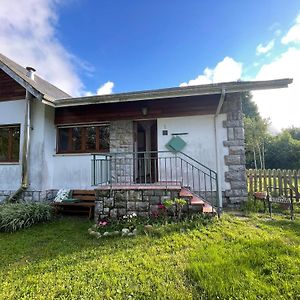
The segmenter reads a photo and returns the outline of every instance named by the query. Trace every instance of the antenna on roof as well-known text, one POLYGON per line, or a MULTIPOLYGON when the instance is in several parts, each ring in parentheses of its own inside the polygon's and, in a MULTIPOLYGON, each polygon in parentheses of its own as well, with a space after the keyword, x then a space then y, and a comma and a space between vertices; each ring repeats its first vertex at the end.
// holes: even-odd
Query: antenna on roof
POLYGON ((34 80, 34 74, 36 70, 32 67, 28 66, 27 68, 26 66, 27 74, 26 74, 30 79, 34 80))

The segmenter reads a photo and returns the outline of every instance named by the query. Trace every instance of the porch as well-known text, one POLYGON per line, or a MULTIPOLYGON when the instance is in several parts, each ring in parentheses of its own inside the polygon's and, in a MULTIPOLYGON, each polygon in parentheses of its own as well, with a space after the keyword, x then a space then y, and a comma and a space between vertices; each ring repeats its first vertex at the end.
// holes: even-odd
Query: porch
POLYGON ((187 205, 186 210, 199 212, 210 213, 216 212, 218 191, 217 177, 217 173, 183 152, 159 151, 144 151, 142 152, 129 152, 111 153, 93 154, 91 162, 92 178, 92 185, 95 186, 96 193, 96 197, 101 203, 99 210, 101 215, 111 214, 120 215, 134 211, 143 215, 149 214, 157 209, 164 199, 176 198, 180 197, 187 200, 187 205))

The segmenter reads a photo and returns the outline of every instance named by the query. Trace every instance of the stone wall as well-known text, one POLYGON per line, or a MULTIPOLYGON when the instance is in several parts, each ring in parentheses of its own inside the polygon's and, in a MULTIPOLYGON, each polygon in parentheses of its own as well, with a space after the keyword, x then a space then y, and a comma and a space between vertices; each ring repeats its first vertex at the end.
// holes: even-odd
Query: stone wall
MULTIPOLYGON (((37 202, 46 201, 48 202, 53 201, 56 195, 58 190, 35 191, 33 191, 27 190, 27 191, 22 192, 19 196, 18 200, 24 202, 37 202)), ((0 190, 0 203, 4 201, 11 195, 16 191, 8 190, 0 190)))
POLYGON ((133 181, 133 176, 134 172, 133 167, 133 147, 134 143, 133 136, 134 138, 133 127, 133 120, 123 120, 119 121, 112 121, 110 124, 110 153, 116 153, 112 158, 113 160, 111 164, 111 174, 113 183, 122 183, 126 182, 133 181), (121 154, 125 152, 130 152, 130 154, 121 154))
POLYGON ((246 169, 245 164, 246 163, 245 156, 245 146, 244 129, 242 107, 240 93, 236 93, 227 96, 222 110, 227 114, 227 119, 223 125, 227 130, 227 141, 223 141, 224 145, 228 147, 228 155, 224 156, 225 163, 228 167, 228 171, 225 174, 225 180, 230 183, 231 188, 225 191, 225 198, 226 196, 228 206, 236 206, 247 199, 246 169))
POLYGON ((95 215, 95 222, 102 218, 109 217, 117 217, 132 213, 135 213, 140 216, 149 216, 153 212, 158 210, 158 205, 162 203, 166 199, 174 198, 179 196, 179 190, 166 190, 162 189, 158 190, 144 189, 146 190, 96 190, 95 215))

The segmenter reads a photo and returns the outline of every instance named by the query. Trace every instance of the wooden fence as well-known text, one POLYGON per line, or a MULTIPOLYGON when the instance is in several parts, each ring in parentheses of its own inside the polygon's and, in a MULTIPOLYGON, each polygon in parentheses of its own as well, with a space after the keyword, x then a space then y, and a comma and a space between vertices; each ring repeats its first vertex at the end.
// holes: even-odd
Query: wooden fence
POLYGON ((300 197, 300 170, 269 170, 271 169, 265 170, 258 170, 250 169, 246 171, 247 176, 247 180, 248 192, 252 194, 258 191, 267 191, 267 186, 271 190, 277 190, 280 195, 286 194, 285 195, 289 194, 290 188, 292 191, 293 198, 299 201, 300 197))

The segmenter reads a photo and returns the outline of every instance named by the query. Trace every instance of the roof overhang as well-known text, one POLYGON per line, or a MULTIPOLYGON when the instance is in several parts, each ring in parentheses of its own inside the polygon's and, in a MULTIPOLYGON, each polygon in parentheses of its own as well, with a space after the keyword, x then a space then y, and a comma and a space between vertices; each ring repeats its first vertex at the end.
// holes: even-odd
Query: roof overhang
POLYGON ((53 102, 54 103, 56 99, 65 98, 69 97, 69 95, 58 88, 49 82, 45 80, 37 75, 34 76, 34 79, 27 75, 28 71, 23 67, 17 63, 13 61, 4 55, 0 53, 0 69, 4 72, 20 85, 27 91, 33 95, 33 96, 41 101, 45 102, 46 104, 54 106, 53 102))
POLYGON ((30 92, 33 96, 40 100, 42 100, 44 96, 42 93, 41 93, 36 89, 29 83, 20 76, 17 72, 10 69, 7 65, 0 61, 0 69, 1 69, 8 75, 18 83, 25 89, 30 92))
POLYGON ((276 79, 278 80, 258 81, 244 81, 220 83, 172 88, 153 90, 142 91, 105 95, 99 95, 83 97, 61 99, 53 101, 47 101, 46 104, 51 105, 58 108, 61 107, 75 106, 96 104, 100 104, 124 102, 137 101, 161 99, 189 96, 221 94, 225 90, 226 94, 235 93, 258 90, 265 90, 270 89, 285 88, 294 81, 291 79, 276 79))

